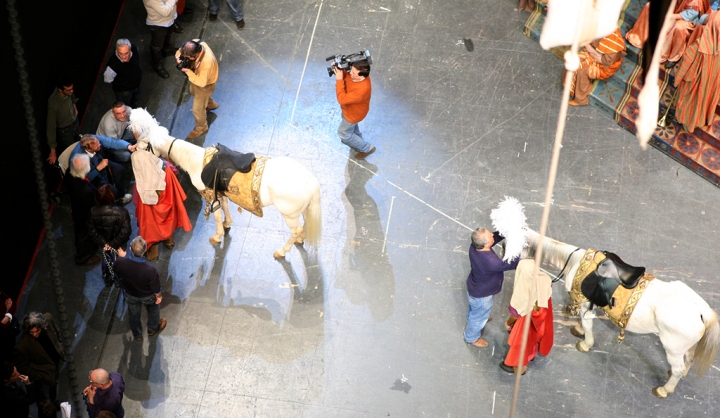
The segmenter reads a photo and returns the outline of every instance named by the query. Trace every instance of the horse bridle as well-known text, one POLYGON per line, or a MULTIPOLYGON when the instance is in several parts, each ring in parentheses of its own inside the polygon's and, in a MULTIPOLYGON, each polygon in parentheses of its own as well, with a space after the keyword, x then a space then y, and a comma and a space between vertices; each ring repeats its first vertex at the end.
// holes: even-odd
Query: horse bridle
POLYGON ((577 248, 572 252, 570 253, 563 267, 560 272, 552 281, 554 283, 564 278, 565 274, 564 275, 564 271, 568 264, 572 255, 580 249, 581 248, 577 248))
MULTIPOLYGON (((167 157, 168 160, 172 161, 171 157, 170 156, 171 151, 174 145, 174 142, 177 141, 177 138, 173 138, 173 139, 170 146, 168 150, 167 157)), ((159 155, 155 154, 154 150, 151 143, 147 141, 147 145, 146 150, 152 153, 153 155, 157 156, 159 155)))

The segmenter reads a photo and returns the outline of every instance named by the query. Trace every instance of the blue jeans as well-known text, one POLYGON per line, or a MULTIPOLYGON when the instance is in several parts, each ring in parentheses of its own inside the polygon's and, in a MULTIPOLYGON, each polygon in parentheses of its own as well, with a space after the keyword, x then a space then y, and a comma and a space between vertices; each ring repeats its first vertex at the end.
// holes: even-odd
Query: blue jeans
MULTIPOLYGON (((241 0, 226 0, 231 13, 231 15, 236 22, 243 19, 242 5, 241 0)), ((217 15, 219 11, 220 4, 220 0, 208 0, 208 7, 210 14, 217 15)))
POLYGON ((155 295, 139 298, 133 296, 125 293, 125 298, 127 302, 130 326, 134 337, 137 338, 142 336, 143 330, 141 320, 141 309, 143 305, 146 307, 148 316, 147 323, 148 332, 152 332, 158 329, 160 322, 160 307, 155 303, 156 299, 155 295))
POLYGON ((359 152, 368 152, 373 146, 369 143, 365 142, 359 129, 357 123, 354 124, 347 121, 343 115, 342 120, 337 132, 342 142, 352 148, 359 152))
POLYGON ((480 338, 482 329, 485 327, 493 307, 494 295, 481 298, 474 298, 468 294, 469 303, 467 317, 467 323, 464 335, 464 340, 468 343, 472 343, 476 341, 480 338))

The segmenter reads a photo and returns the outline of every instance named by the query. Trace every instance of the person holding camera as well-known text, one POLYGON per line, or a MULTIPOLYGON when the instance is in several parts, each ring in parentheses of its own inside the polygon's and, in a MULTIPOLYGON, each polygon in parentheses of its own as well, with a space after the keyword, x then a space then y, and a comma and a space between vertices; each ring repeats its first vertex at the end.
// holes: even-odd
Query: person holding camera
POLYGON ((363 159, 375 152, 376 148, 365 141, 357 124, 364 119, 369 111, 372 87, 369 76, 370 70, 370 65, 367 60, 362 60, 351 63, 350 71, 345 71, 334 66, 333 68, 336 78, 336 95, 342 111, 342 120, 338 129, 338 134, 342 142, 358 152, 354 155, 358 159, 363 159))
POLYGON ((190 93, 194 96, 192 110, 195 120, 195 128, 188 134, 187 139, 195 139, 209 131, 206 112, 217 109, 220 105, 213 100, 212 95, 215 89, 219 73, 218 63, 214 54, 207 44, 202 39, 193 39, 185 43, 176 53, 177 68, 186 74, 190 83, 190 93))

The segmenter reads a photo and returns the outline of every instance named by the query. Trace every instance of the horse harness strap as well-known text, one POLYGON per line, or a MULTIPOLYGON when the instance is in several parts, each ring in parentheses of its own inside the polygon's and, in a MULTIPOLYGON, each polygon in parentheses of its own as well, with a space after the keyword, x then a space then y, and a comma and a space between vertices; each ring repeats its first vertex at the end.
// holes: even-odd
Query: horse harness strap
POLYGON ((174 145, 175 141, 177 141, 176 137, 175 139, 174 137, 168 149, 167 155, 167 159, 171 161, 172 161, 171 157, 170 156, 171 151, 174 145))
MULTIPOLYGON (((624 340, 625 329, 634 310, 640 298, 649 284, 655 277, 648 273, 644 273, 634 284, 633 288, 629 288, 622 286, 617 286, 612 295, 614 302, 611 306, 609 305, 602 307, 610 320, 621 329, 618 339, 619 343, 624 340)), ((571 314, 580 315, 584 314, 580 308, 580 304, 586 302, 591 302, 582 292, 581 287, 584 280, 597 269, 598 264, 602 263, 607 258, 603 252, 589 248, 586 252, 581 261, 574 278, 570 292, 570 296, 571 302, 568 308, 571 314)))
POLYGON ((554 283, 564 278, 565 274, 565 269, 567 266, 573 254, 579 250, 580 250, 580 248, 576 248, 575 250, 571 252, 569 256, 568 256, 564 265, 560 272, 552 281, 552 283, 554 283))

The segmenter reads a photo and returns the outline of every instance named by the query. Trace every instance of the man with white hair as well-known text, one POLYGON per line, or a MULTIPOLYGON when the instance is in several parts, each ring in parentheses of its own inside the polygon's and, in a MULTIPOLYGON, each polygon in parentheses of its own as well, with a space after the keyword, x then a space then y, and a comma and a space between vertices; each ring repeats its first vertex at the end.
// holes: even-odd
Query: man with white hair
POLYGON ((91 209, 94 204, 94 198, 96 191, 96 187, 87 177, 91 169, 90 164, 90 156, 84 153, 80 153, 71 157, 71 163, 69 169, 70 175, 68 179, 68 187, 71 200, 72 216, 74 226, 75 244, 76 251, 75 262, 78 265, 92 265, 100 261, 100 257, 96 255, 97 249, 91 238, 87 225, 87 220, 91 209))
POLYGON ((114 196, 118 197, 122 196, 122 204, 130 203, 131 195, 126 194, 125 173, 125 168, 117 162, 125 163, 129 161, 131 153, 136 150, 137 145, 132 145, 127 142, 128 141, 89 134, 85 134, 72 152, 71 157, 78 154, 85 154, 89 156, 90 160, 90 170, 86 175, 89 181, 93 183, 97 188, 106 183, 111 186, 114 196), (114 158, 118 162, 111 161, 103 156, 103 149, 115 151, 114 153, 108 153, 108 157, 114 158))
POLYGON ((109 58, 104 75, 104 83, 111 83, 117 101, 127 103, 132 107, 139 107, 140 86, 142 79, 142 71, 140 65, 140 60, 137 47, 131 43, 129 39, 121 38, 116 43, 116 52, 109 58))

